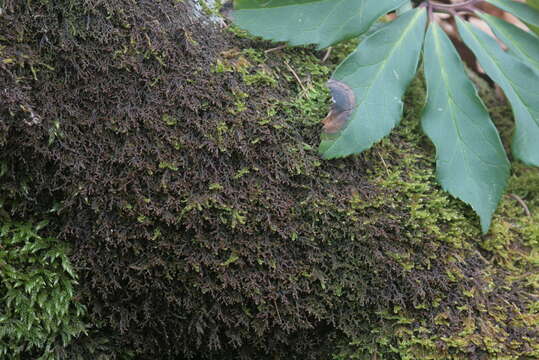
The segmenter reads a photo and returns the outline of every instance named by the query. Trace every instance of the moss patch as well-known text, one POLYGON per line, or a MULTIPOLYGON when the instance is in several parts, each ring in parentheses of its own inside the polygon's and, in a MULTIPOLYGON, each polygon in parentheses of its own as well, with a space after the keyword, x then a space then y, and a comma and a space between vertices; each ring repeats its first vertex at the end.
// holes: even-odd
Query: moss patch
MULTIPOLYGON (((432 148, 416 130, 425 92, 419 80, 409 89, 404 123, 390 136, 362 155, 334 161, 322 161, 315 150, 330 98, 324 84, 336 63, 321 63, 324 53, 309 48, 273 50, 274 45, 232 35, 190 21, 188 2, 109 3, 72 0, 53 4, 36 2, 0 18, 3 54, 23 53, 51 66, 35 77, 25 59, 1 68, 9 95, 0 122, 4 145, 1 157, 8 170, 1 184, 12 200, 6 212, 23 217, 57 207, 58 214, 49 230, 73 245, 72 259, 82 279, 79 293, 97 330, 89 336, 109 339, 108 352, 119 357, 127 348, 135 358, 275 359, 315 359, 335 357, 424 358, 439 356, 447 358, 536 356, 536 279, 536 229, 512 198, 506 198, 495 218, 492 233, 482 238, 474 212, 441 191, 434 181, 432 148), (43 29, 49 29, 47 46, 40 47, 43 29), (51 128, 62 131, 49 143, 51 128), (34 125, 32 113, 42 120, 34 125)), ((513 190, 531 204, 533 200, 518 187, 513 190)), ((538 174, 522 170, 530 182, 538 174)), ((330 61, 344 56, 337 48, 330 61)), ((87 348, 81 340, 78 355, 87 348)))
MULTIPOLYGON (((440 289, 429 289, 432 293, 414 298, 400 294, 392 307, 375 307, 374 314, 366 315, 372 308, 365 306, 350 315, 361 325, 352 328, 348 322, 341 327, 351 340, 334 357, 338 359, 468 359, 472 358, 521 359, 536 358, 538 354, 537 274, 538 198, 536 183, 539 179, 539 170, 515 164, 507 195, 503 200, 495 216, 491 232, 481 237, 477 218, 470 208, 441 190, 436 182, 434 149, 421 132, 419 121, 425 97, 424 84, 418 79, 411 85, 406 97, 405 115, 402 124, 386 139, 359 156, 365 163, 376 166, 367 168, 363 177, 383 191, 370 198, 358 191, 352 191, 346 209, 335 209, 333 217, 336 222, 343 216, 366 225, 389 219, 398 223, 400 240, 408 245, 404 248, 384 250, 382 263, 389 261, 400 269, 399 280, 385 279, 390 282, 415 278, 411 286, 421 288, 420 281, 432 282, 436 278, 443 278, 440 289), (529 218, 521 205, 510 194, 518 194, 535 213, 529 218), (388 207, 405 212, 393 215, 385 211, 388 207), (371 326, 364 323, 368 318, 371 326)), ((319 122, 327 112, 328 95, 325 83, 333 67, 320 63, 320 54, 299 49, 284 49, 275 57, 289 66, 278 66, 296 94, 289 100, 277 103, 273 113, 284 111, 288 118, 300 125, 306 135, 319 130, 319 122)), ((483 87, 481 91, 496 123, 500 126, 506 144, 510 131, 510 110, 493 95, 493 91, 483 87)), ((316 148, 317 138, 311 137, 306 145, 309 150, 316 148)), ((332 289, 336 295, 342 296, 344 288, 337 286, 332 289)), ((272 62, 260 52, 250 56, 272 62)), ((338 50, 333 56, 334 61, 343 58, 338 50)), ((330 194, 325 203, 327 207, 332 201, 330 194)), ((322 205, 312 204, 311 212, 322 205)), ((336 160, 341 167, 350 165, 336 160)))
POLYGON ((57 359, 71 342, 85 331, 84 315, 85 309, 75 296, 76 277, 68 257, 68 250, 63 243, 55 239, 38 235, 46 224, 45 220, 37 224, 15 222, 3 217, 0 229, 0 348, 0 357, 12 359, 19 359, 28 356, 42 360, 57 359))
MULTIPOLYGON (((421 80, 416 80, 408 91, 404 121, 391 136, 392 141, 384 140, 365 153, 374 162, 378 156, 379 168, 371 174, 371 180, 389 191, 396 191, 395 206, 408 208, 410 217, 401 220, 406 231, 403 235, 418 246, 433 247, 427 258, 417 257, 415 253, 387 254, 399 262, 404 274, 421 269, 433 274, 431 260, 443 258, 445 273, 444 290, 429 302, 417 302, 407 307, 399 306, 378 311, 376 323, 365 331, 352 334, 352 339, 334 359, 532 359, 539 358, 539 314, 537 310, 539 250, 537 239, 539 214, 538 192, 539 170, 515 162, 507 191, 495 215, 490 233, 484 236, 480 234, 476 217, 469 207, 442 191, 435 181, 433 148, 421 134, 419 120, 424 100, 424 89, 421 80), (522 202, 516 201, 515 194, 522 202)), ((486 103, 491 106, 494 121, 506 128, 511 120, 507 106, 493 95, 493 90, 482 88, 482 94, 486 103)), ((360 201, 361 209, 382 204, 384 200, 379 198, 373 205, 360 201)), ((510 131, 503 133, 505 143, 509 143, 510 131)))

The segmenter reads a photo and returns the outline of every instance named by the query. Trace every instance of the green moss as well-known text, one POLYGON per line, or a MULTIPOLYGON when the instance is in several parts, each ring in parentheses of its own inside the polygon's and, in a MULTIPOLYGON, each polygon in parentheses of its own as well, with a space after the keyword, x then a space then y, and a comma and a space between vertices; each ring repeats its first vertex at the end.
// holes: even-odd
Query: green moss
MULTIPOLYGON (((335 207, 329 193, 327 201, 307 202, 307 213, 332 214, 336 221, 343 221, 344 217, 363 221, 364 225, 375 224, 393 217, 399 226, 404 241, 414 246, 405 251, 387 250, 384 255, 402 269, 403 274, 423 273, 427 276, 442 276, 447 289, 433 295, 430 301, 380 310, 371 320, 374 325, 363 327, 362 331, 347 331, 341 350, 334 355, 335 359, 468 359, 474 356, 496 359, 530 359, 539 357, 538 293, 539 215, 539 170, 515 163, 507 194, 514 194, 524 201, 533 216, 527 216, 523 206, 510 195, 504 197, 495 215, 490 234, 481 236, 478 218, 468 206, 444 192, 436 182, 434 148, 422 133, 419 121, 425 98, 424 82, 419 77, 411 85, 406 95, 404 119, 391 135, 360 156, 373 166, 366 170, 366 180, 382 191, 370 199, 353 192, 345 208, 335 207), (404 218, 384 212, 388 205, 409 214, 404 218), (413 247, 429 248, 419 257, 413 247), (366 213, 370 214, 368 220, 361 217, 366 213)), ((243 52, 254 63, 271 62, 273 55, 288 65, 275 68, 276 77, 294 90, 289 99, 276 101, 268 110, 268 117, 260 122, 262 126, 270 123, 273 115, 284 113, 295 127, 308 134, 320 131, 319 123, 328 110, 329 94, 325 85, 333 67, 357 42, 351 41, 336 48, 330 58, 333 65, 322 64, 318 55, 307 49, 281 49, 278 56, 251 49, 243 52)), ((508 145, 511 129, 510 110, 492 95, 493 91, 483 88, 481 92, 495 121, 501 129, 504 142, 508 145)), ((312 176, 317 165, 302 161, 298 159, 291 171, 299 175, 312 176)), ((292 146, 287 149, 293 157, 316 149, 316 142, 302 147, 292 146)), ((320 292, 330 289, 341 296, 343 286, 322 282, 320 292)), ((331 181, 334 175, 322 171, 315 174, 331 181)), ((357 312, 358 321, 365 315, 357 312)), ((294 232, 291 239, 297 238, 298 234, 294 232)))
MULTIPOLYGON (((249 98, 249 94, 237 88, 232 89, 233 99, 233 106, 228 106, 228 112, 232 114, 238 114, 245 111, 247 108, 247 104, 246 100, 249 98)), ((218 134, 222 134, 224 130, 222 121, 218 124, 217 129, 218 134)))
POLYGON ((58 344, 64 347, 86 330, 83 318, 86 309, 75 297, 76 276, 67 255, 68 251, 65 245, 53 238, 37 235, 47 223, 43 222, 36 225, 28 223, 16 223, 4 218, 0 231, 0 299, 0 356, 14 360, 24 358, 30 354, 36 359, 58 359, 58 344))
POLYGON ((277 86, 277 80, 268 73, 267 70, 263 69, 262 70, 258 70, 255 74, 244 74, 243 79, 247 85, 253 85, 255 84, 272 86, 273 87, 277 86))
MULTIPOLYGON (((410 217, 401 221, 405 234, 412 242, 436 248, 451 247, 451 256, 447 258, 447 281, 454 282, 460 294, 450 302, 442 301, 443 308, 438 310, 440 303, 426 304, 414 309, 403 309, 383 314, 379 327, 358 335, 335 359, 359 359, 376 357, 380 359, 466 359, 482 354, 490 359, 530 359, 539 357, 538 327, 539 315, 537 310, 539 250, 538 242, 539 204, 539 170, 515 163, 507 192, 519 195, 533 215, 528 217, 522 205, 508 194, 503 198, 494 218, 490 233, 481 237, 477 217, 467 206, 441 190, 435 179, 433 149, 419 131, 419 116, 423 103, 423 89, 421 81, 416 80, 408 92, 406 113, 403 122, 395 131, 391 141, 384 140, 363 155, 380 164, 371 174, 371 180, 395 195, 395 206, 408 208, 410 217), (481 260, 474 265, 475 274, 471 277, 463 267, 473 256, 481 260), (514 336, 515 332, 531 334, 527 336, 514 336), (471 278, 477 280, 477 284, 470 284, 471 278)), ((389 253, 405 271, 418 267, 429 268, 429 261, 411 262, 409 253, 399 254, 389 253)), ((385 199, 381 195, 369 204, 361 201, 361 209, 379 208, 385 199)), ((507 114, 506 109, 498 114, 507 114)))
POLYGON ((173 171, 177 171, 180 169, 177 166, 172 163, 166 162, 160 162, 159 164, 159 168, 162 169, 168 169, 173 171))
POLYGON ((167 125, 169 126, 173 126, 177 124, 178 122, 178 120, 174 117, 171 116, 167 114, 164 114, 162 118, 163 122, 167 125))
POLYGON ((218 73, 229 72, 233 72, 234 70, 233 66, 229 65, 227 65, 222 61, 219 58, 216 63, 211 69, 212 72, 218 73))

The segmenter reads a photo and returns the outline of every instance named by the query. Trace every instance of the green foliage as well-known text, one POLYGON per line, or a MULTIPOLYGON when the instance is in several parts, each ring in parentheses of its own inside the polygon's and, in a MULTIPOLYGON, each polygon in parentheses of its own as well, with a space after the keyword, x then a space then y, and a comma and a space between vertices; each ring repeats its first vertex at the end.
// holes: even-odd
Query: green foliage
POLYGON ((487 22, 498 38, 504 42, 509 48, 511 55, 515 56, 526 62, 530 65, 537 71, 539 71, 539 43, 533 35, 512 24, 490 15, 486 14, 481 14, 481 18, 487 22))
POLYGON ((519 18, 523 21, 534 26, 539 26, 539 12, 534 9, 533 7, 523 3, 511 0, 485 0, 492 4, 501 9, 513 14, 519 18))
MULTIPOLYGON (((354 1, 292 0, 270 1, 240 0, 235 2, 234 20, 236 24, 256 35, 275 41, 286 41, 293 45, 316 44, 320 49, 352 36, 367 35, 355 51, 336 69, 328 85, 332 92, 334 103, 331 111, 324 121, 324 130, 319 150, 324 158, 334 158, 362 152, 388 134, 400 120, 402 115, 402 96, 415 73, 422 48, 426 69, 425 75, 429 94, 424 115, 424 129, 436 147, 437 157, 438 181, 449 193, 469 204, 480 217, 483 233, 487 232, 509 176, 509 165, 497 132, 492 123, 471 82, 466 78, 464 68, 453 45, 437 26, 431 15, 435 10, 456 16, 460 33, 465 43, 474 53, 489 76, 503 88, 513 107, 516 123, 511 149, 515 157, 527 164, 539 166, 539 70, 538 66, 539 40, 534 34, 482 13, 476 6, 484 0, 475 0, 449 5, 427 0, 414 10, 410 1, 354 1), (458 14, 471 11, 483 18, 512 52, 507 55, 489 36, 465 22, 458 14), (369 30, 380 16, 399 7, 396 19, 369 34, 369 30), (427 15, 429 19, 427 39, 424 45, 424 31, 427 15)), ((532 28, 539 25, 539 11, 533 1, 529 5, 511 0, 487 0, 492 4, 517 16, 532 28)))
POLYGON ((516 127, 512 145, 513 154, 518 158, 529 164, 539 165, 539 92, 537 86, 539 78, 538 73, 531 67, 502 51, 494 39, 461 19, 457 19, 458 29, 464 42, 477 55, 482 66, 490 77, 499 84, 512 104, 516 122, 516 127))
POLYGON ((403 104, 402 99, 407 85, 413 78, 418 63, 424 29, 426 22, 426 15, 424 10, 414 10, 403 15, 360 43, 356 51, 341 64, 334 73, 332 78, 348 85, 356 93, 362 93, 361 97, 357 99, 356 112, 362 114, 361 122, 355 119, 337 134, 325 134, 319 149, 325 158, 333 158, 351 154, 369 148, 390 132, 402 115, 403 104), (374 106, 378 107, 379 111, 372 111, 374 106), (356 134, 362 134, 359 140, 356 134))
POLYGON ((272 0, 268 1, 236 0, 235 5, 236 10, 234 14, 235 21, 239 26, 248 30, 255 35, 278 41, 286 41, 293 45, 315 44, 321 49, 343 40, 358 36, 367 31, 378 18, 388 12, 394 10, 403 4, 407 0, 381 0, 374 2, 370 0, 272 0))
POLYGON ((438 154, 437 170, 439 179, 444 188, 454 195, 470 204, 480 216, 483 232, 487 231, 490 225, 490 220, 502 195, 509 172, 509 164, 496 129, 490 120, 489 114, 479 98, 473 85, 466 75, 464 69, 450 40, 437 24, 433 24, 428 31, 425 43, 425 77, 429 91, 423 119, 423 129, 436 146, 438 154), (462 186, 461 181, 455 181, 455 173, 465 180, 467 186, 462 186))
POLYGON ((67 255, 67 247, 54 238, 39 236, 38 232, 45 226, 46 221, 35 225, 27 223, 18 223, 4 220, 0 230, 0 356, 15 359, 32 354, 32 358, 43 360, 57 358, 57 354, 85 329, 81 318, 86 310, 75 298, 76 278, 67 255))

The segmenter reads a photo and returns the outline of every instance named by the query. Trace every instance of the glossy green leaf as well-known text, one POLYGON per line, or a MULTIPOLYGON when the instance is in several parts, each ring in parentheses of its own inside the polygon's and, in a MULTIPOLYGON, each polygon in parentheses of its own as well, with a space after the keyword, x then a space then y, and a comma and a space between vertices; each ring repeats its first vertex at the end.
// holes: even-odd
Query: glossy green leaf
POLYGON ((357 48, 336 70, 331 78, 349 86, 353 91, 355 98, 355 106, 347 123, 336 134, 323 134, 319 150, 324 158, 332 158, 341 157, 360 152, 368 148, 388 134, 395 125, 401 120, 403 106, 402 97, 409 83, 413 78, 416 72, 424 36, 426 21, 426 11, 422 9, 415 9, 407 12, 362 41, 357 48))
POLYGON ((539 10, 536 9, 524 3, 518 2, 511 0, 486 0, 490 3, 501 9, 510 13, 521 19, 523 21, 527 23, 535 26, 539 26, 539 10))
POLYGON ((511 53, 518 57, 539 72, 539 38, 499 18, 486 14, 480 14, 481 18, 486 21, 499 39, 507 46, 511 53))
POLYGON ((323 48, 345 39, 357 36, 363 33, 381 16, 400 7, 407 0, 269 0, 236 0, 233 15, 233 20, 239 27, 248 31, 252 34, 270 40, 287 42, 292 45, 317 44, 318 48, 323 48))
POLYGON ((431 23, 425 40, 424 55, 425 76, 428 93, 427 101, 422 120, 422 128, 435 145, 437 156, 437 177, 439 182, 446 191, 471 205, 480 218, 482 231, 486 233, 490 226, 491 219, 505 188, 510 168, 504 149, 497 131, 490 119, 488 112, 478 96, 476 90, 466 74, 463 64, 449 38, 436 23, 431 23))
POLYGON ((517 158, 528 164, 539 166, 539 93, 538 89, 539 79, 539 73, 515 57, 504 52, 492 37, 457 17, 457 26, 462 39, 469 48, 473 51, 484 70, 504 91, 512 106, 516 122, 516 127, 512 142, 512 151, 517 158))

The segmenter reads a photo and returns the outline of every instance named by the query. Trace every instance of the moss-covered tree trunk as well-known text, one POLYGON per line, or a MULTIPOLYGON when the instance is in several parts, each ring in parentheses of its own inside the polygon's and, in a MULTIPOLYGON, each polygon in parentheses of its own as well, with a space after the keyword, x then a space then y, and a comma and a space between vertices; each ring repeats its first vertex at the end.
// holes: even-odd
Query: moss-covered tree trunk
POLYGON ((481 238, 477 220, 469 209, 440 190, 434 181, 432 150, 416 130, 425 92, 419 79, 409 91, 406 119, 394 135, 360 156, 326 163, 316 154, 318 135, 329 100, 325 82, 343 52, 338 47, 326 65, 322 54, 309 49, 272 49, 275 45, 248 38, 232 26, 225 28, 193 14, 192 4, 186 1, 127 1, 72 0, 19 2, 6 0, 0 3, 0 124, 3 208, 10 217, 25 221, 49 216, 49 233, 71 246, 71 260, 79 276, 78 300, 86 304, 89 332, 58 353, 68 358, 94 358, 100 353, 110 358, 283 359, 373 358, 384 359, 525 359, 538 357, 537 270, 539 176, 536 170, 518 167, 510 189, 526 198, 536 217, 525 217, 515 200, 504 200, 490 234, 481 238))

